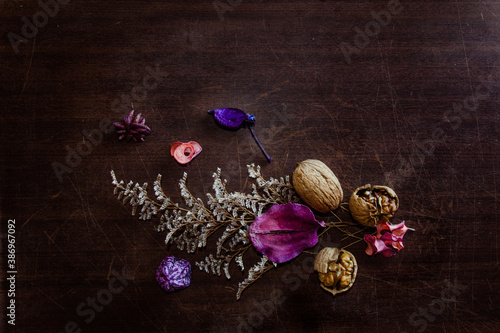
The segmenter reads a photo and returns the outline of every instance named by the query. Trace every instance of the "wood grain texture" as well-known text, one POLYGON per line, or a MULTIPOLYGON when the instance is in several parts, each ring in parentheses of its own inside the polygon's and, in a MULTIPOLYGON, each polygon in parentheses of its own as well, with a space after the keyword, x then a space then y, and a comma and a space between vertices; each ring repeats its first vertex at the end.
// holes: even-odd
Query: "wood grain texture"
MULTIPOLYGON (((394 1, 234 1, 220 19, 212 1, 69 1, 42 25, 34 37, 23 36, 23 16, 30 20, 42 10, 37 1, 0 1, 1 168, 2 298, 1 332, 64 332, 68 323, 85 332, 499 332, 500 328, 498 201, 500 77, 500 3, 496 1, 400 1, 400 9, 364 43, 356 33, 374 20, 372 13, 387 11, 394 1), (241 300, 235 301, 237 283, 245 277, 232 266, 232 280, 205 274, 193 265, 215 249, 213 242, 193 256, 164 244, 165 235, 154 231, 155 222, 141 222, 114 198, 109 171, 114 169, 119 179, 152 183, 161 172, 165 191, 175 200, 180 200, 177 182, 187 170, 190 191, 200 197, 211 191, 212 174, 219 166, 230 190, 251 191, 245 165, 252 163, 261 164, 265 177, 291 175, 297 162, 310 158, 321 159, 336 173, 344 189, 344 203, 355 188, 368 183, 392 186, 400 198, 400 209, 393 221, 405 221, 417 230, 406 236, 405 249, 392 258, 366 256, 363 242, 349 247, 359 263, 359 274, 353 289, 334 298, 321 290, 307 253, 269 272, 244 292, 241 300), (76 150, 84 140, 83 132, 98 131, 101 120, 118 121, 128 113, 131 102, 153 131, 144 143, 119 142, 113 130, 105 134, 59 181, 51 163, 67 164, 68 150, 76 150), (154 280, 155 269, 166 254, 182 257, 193 263, 192 286, 174 294, 164 294, 154 280), (268 164, 247 130, 227 131, 217 127, 207 110, 220 107, 238 107, 256 115, 256 133, 274 162, 268 164), (16 326, 7 324, 6 237, 8 219, 16 219, 17 272, 16 287, 16 326), (81 313, 90 298, 103 297, 115 270, 134 278, 92 317, 81 313), (187 168, 177 165, 168 152, 172 141, 198 141, 204 150, 187 168), (347 62, 341 44, 357 45, 358 49, 347 62), (9 40, 9 32, 26 39, 14 48, 9 40)), ((350 243, 334 230, 321 240, 321 246, 344 246, 350 243)), ((333 216, 317 214, 317 218, 333 222, 333 216)), ((249 253, 248 262, 258 259, 256 251, 249 253)))

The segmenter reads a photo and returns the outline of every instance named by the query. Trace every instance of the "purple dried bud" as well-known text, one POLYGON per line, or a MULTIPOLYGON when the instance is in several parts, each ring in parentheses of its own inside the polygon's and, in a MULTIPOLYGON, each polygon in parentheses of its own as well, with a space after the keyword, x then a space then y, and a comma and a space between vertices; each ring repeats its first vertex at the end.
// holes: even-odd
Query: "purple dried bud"
POLYGON ((222 109, 209 110, 208 113, 213 115, 215 120, 217 124, 224 128, 236 130, 243 126, 246 123, 253 124, 255 120, 254 116, 248 114, 244 111, 236 108, 220 108, 222 109))
POLYGON ((236 130, 246 125, 250 128, 252 135, 265 156, 269 163, 273 159, 268 155, 259 141, 253 129, 253 125, 255 124, 255 116, 252 114, 248 114, 244 111, 240 109, 234 108, 221 108, 219 109, 209 110, 208 113, 213 114, 215 122, 220 126, 224 128, 232 130, 236 130))
POLYGON ((191 266, 189 262, 183 259, 177 258, 173 256, 166 256, 161 263, 157 269, 156 274, 156 279, 159 285, 167 292, 172 292, 183 289, 189 286, 191 281, 191 266))

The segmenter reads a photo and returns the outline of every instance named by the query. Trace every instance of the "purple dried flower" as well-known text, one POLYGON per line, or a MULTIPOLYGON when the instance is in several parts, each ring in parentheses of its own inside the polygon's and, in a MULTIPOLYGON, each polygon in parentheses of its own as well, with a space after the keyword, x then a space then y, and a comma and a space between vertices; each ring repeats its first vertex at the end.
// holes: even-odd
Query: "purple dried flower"
POLYGON ((117 122, 112 123, 116 128, 119 136, 118 139, 121 140, 125 139, 128 141, 133 138, 135 142, 140 141, 144 141, 144 137, 151 133, 151 129, 145 125, 145 118, 141 116, 140 112, 134 119, 134 110, 132 110, 129 115, 123 118, 123 123, 117 122))
POLYGON ((244 126, 248 126, 250 130, 252 135, 268 161, 269 163, 273 160, 266 152, 256 136, 252 126, 255 124, 255 116, 252 114, 248 114, 244 111, 236 108, 221 108, 219 109, 209 110, 208 113, 214 115, 214 119, 217 124, 222 127, 227 129, 236 130, 244 126))
POLYGON ((167 292, 173 292, 178 290, 183 289, 189 286, 191 281, 191 266, 189 262, 183 259, 177 258, 173 256, 166 256, 161 263, 157 269, 156 274, 156 279, 159 285, 167 292))
POLYGON ((317 221, 312 211, 305 205, 290 203, 272 206, 266 213, 256 217, 255 221, 250 225, 249 236, 255 248, 261 253, 265 255, 272 261, 276 263, 282 263, 290 260, 296 257, 305 249, 315 246, 318 242, 317 231, 320 226, 324 227, 326 223, 317 221))

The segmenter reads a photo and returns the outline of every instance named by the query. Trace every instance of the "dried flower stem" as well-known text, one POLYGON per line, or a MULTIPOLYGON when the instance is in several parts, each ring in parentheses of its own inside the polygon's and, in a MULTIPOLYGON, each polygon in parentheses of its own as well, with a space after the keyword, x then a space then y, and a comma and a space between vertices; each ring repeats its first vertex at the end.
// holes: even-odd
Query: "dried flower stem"
POLYGON ((271 163, 272 159, 267 153, 261 144, 257 137, 255 133, 252 125, 249 126, 252 135, 259 147, 264 154, 269 163, 271 163))
MULTIPOLYGON (((343 234, 343 238, 341 238, 341 241, 345 240, 349 238, 353 238, 356 240, 351 243, 341 248, 346 248, 355 244, 363 240, 363 237, 358 236, 357 234, 366 231, 366 227, 353 232, 349 231, 346 227, 355 226, 359 226, 359 224, 342 220, 338 215, 331 211, 330 213, 335 217, 337 221, 329 222, 326 223, 326 228, 317 236, 320 237, 326 233, 332 228, 339 230, 343 234)), ((343 206, 345 204, 341 204, 340 207, 343 211, 349 212, 349 210, 343 206)))
POLYGON ((264 274, 270 270, 275 267, 268 259, 265 255, 259 263, 258 263, 249 270, 249 274, 247 278, 243 281, 239 283, 239 287, 237 293, 236 298, 240 300, 241 295, 245 289, 253 283, 264 274))
POLYGON ((359 242, 363 241, 363 238, 361 238, 347 245, 342 247, 342 249, 344 249, 353 245, 359 242))

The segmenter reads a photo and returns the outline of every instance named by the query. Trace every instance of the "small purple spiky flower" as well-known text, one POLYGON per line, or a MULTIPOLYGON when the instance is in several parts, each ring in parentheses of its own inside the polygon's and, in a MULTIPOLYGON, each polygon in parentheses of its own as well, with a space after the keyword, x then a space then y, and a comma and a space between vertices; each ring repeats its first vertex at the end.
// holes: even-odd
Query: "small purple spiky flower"
POLYGON ((144 141, 144 137, 151 133, 151 129, 145 125, 145 118, 141 116, 141 113, 137 114, 134 119, 134 110, 132 110, 129 115, 123 118, 123 123, 117 122, 112 123, 116 128, 119 136, 118 139, 121 140, 126 139, 128 142, 132 139, 137 142, 138 141, 144 141))

